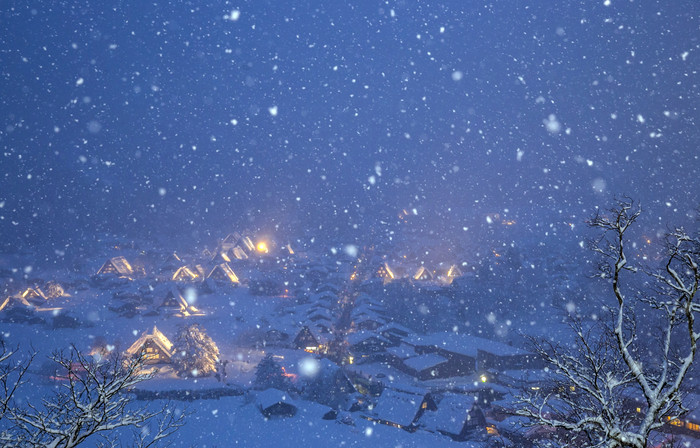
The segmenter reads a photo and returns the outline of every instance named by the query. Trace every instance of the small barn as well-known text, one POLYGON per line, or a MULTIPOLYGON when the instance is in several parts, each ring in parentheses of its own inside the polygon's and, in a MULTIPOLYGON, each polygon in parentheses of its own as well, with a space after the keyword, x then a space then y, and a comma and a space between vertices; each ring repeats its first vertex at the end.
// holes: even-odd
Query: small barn
POLYGON ((289 394, 278 389, 270 388, 258 393, 256 400, 256 404, 262 415, 267 418, 282 417, 291 417, 295 415, 297 411, 297 407, 293 400, 289 396, 289 394))
POLYGON ((108 274, 112 274, 123 277, 128 277, 134 274, 134 270, 130 263, 123 256, 119 256, 107 260, 97 272, 97 275, 108 274))
POLYGON ((161 332, 154 326, 152 332, 144 332, 125 352, 127 356, 134 357, 143 353, 145 358, 145 364, 155 364, 168 363, 171 361, 173 353, 173 343, 161 332))

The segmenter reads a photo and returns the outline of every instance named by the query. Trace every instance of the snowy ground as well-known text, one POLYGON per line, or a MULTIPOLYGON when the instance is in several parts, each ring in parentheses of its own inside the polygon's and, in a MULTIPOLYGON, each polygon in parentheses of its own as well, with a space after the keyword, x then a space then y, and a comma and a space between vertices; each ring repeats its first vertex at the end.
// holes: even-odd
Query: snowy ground
POLYGON ((304 447, 364 447, 368 446, 381 447, 470 447, 465 442, 457 443, 446 437, 420 431, 412 434, 400 429, 373 423, 360 418, 357 414, 353 414, 354 426, 321 419, 329 408, 312 402, 298 401, 298 412, 294 417, 265 419, 250 399, 243 396, 196 402, 192 407, 195 413, 187 418, 187 422, 172 441, 172 447, 227 447, 231 446, 295 448, 304 447))

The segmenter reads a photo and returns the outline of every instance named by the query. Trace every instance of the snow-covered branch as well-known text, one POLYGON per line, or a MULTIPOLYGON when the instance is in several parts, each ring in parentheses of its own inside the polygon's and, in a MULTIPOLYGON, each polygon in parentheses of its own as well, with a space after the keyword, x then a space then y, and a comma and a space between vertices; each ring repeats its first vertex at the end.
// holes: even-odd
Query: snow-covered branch
POLYGON ((29 404, 22 406, 8 405, 6 417, 13 425, 3 433, 3 443, 8 446, 76 447, 94 436, 101 436, 107 440, 114 436, 114 430, 131 427, 138 431, 136 439, 137 446, 155 446, 182 426, 185 414, 168 406, 152 409, 147 406, 137 406, 129 394, 133 386, 152 377, 153 373, 144 371, 144 353, 134 358, 123 358, 117 355, 107 360, 95 360, 84 356, 75 347, 67 354, 55 353, 51 358, 59 368, 59 377, 65 382, 54 397, 43 399, 41 405, 29 404), (156 425, 155 431, 146 429, 152 421, 156 425))
POLYGON ((546 395, 528 394, 520 397, 521 408, 518 414, 529 418, 532 425, 544 425, 561 431, 561 437, 554 436, 559 446, 588 446, 612 448, 622 447, 645 448, 652 432, 663 426, 665 419, 678 417, 687 411, 682 404, 682 385, 696 356, 699 333, 695 321, 700 308, 697 297, 700 280, 700 239, 691 237, 683 229, 676 229, 667 236, 666 258, 659 272, 650 272, 651 285, 635 277, 641 270, 632 265, 627 252, 628 232, 634 225, 642 210, 630 200, 622 200, 608 215, 597 214, 589 223, 603 234, 593 245, 593 251, 603 256, 603 278, 609 281, 614 302, 610 325, 599 324, 585 330, 579 321, 572 326, 576 335, 574 347, 555 346, 547 341, 534 341, 535 350, 552 366, 555 378, 546 395), (638 330, 637 326, 652 321, 647 315, 643 321, 636 320, 635 311, 642 303, 649 312, 658 312, 663 325, 656 333, 661 343, 653 365, 644 365, 649 355, 641 356, 642 335, 652 334, 652 328, 638 330), (641 298, 632 288, 635 284, 646 288, 641 298))

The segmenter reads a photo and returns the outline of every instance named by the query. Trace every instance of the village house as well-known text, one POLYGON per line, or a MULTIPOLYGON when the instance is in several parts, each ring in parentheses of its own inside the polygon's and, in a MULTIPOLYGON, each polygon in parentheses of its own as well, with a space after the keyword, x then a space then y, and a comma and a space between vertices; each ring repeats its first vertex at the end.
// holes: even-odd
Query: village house
POLYGON ((190 282, 202 279, 199 273, 195 270, 187 266, 181 266, 176 270, 171 279, 175 281, 190 282))
POLYGON ((436 370, 437 377, 445 377, 469 375, 477 372, 484 373, 491 370, 498 371, 520 369, 530 369, 544 366, 543 361, 537 355, 515 347, 502 343, 468 335, 449 332, 419 336, 415 335, 404 340, 407 344, 412 345, 417 353, 422 354, 434 353, 448 359, 448 364, 436 370))
POLYGON ((215 266, 210 272, 207 278, 215 281, 221 284, 239 284, 240 282, 238 276, 234 272, 228 263, 222 263, 215 266))
POLYGON ((163 262, 158 269, 159 273, 171 272, 181 266, 185 264, 181 257, 175 252, 172 252, 163 262))
POLYGON ((434 280, 434 275, 432 271, 424 266, 420 266, 413 275, 413 279, 417 281, 430 281, 434 280))
POLYGON ((121 256, 117 256, 107 260, 97 272, 96 275, 112 274, 121 277, 131 278, 135 273, 134 269, 131 264, 127 261, 125 257, 121 256))
POLYGON ((414 333, 412 330, 404 326, 394 322, 390 322, 376 329, 376 332, 391 341, 393 345, 399 345, 402 341, 404 339, 408 337, 414 333))
POLYGON ((431 394, 416 390, 398 390, 385 388, 370 412, 366 412, 362 417, 368 420, 413 432, 418 428, 418 422, 421 417, 427 411, 434 411, 438 408, 431 394))
POLYGON ((256 405, 259 410, 265 418, 282 417, 293 417, 297 412, 297 407, 296 405, 287 392, 282 391, 278 389, 270 388, 258 393, 255 399, 256 405))
POLYGON ((349 346, 349 349, 356 359, 383 352, 391 344, 389 340, 376 333, 368 331, 359 331, 357 332, 348 334, 346 339, 349 346))
POLYGON ((145 364, 153 364, 170 363, 173 355, 173 343, 161 332, 154 326, 152 332, 145 332, 126 350, 125 354, 130 357, 135 357, 144 354, 145 364))
POLYGON ((203 315, 203 313, 195 307, 187 302, 187 301, 181 293, 176 287, 171 287, 166 292, 158 309, 164 309, 183 317, 188 317, 194 315, 203 315))
POLYGON ((27 288, 19 294, 23 299, 35 306, 43 306, 48 300, 47 295, 37 286, 27 288))
POLYGON ((449 393, 444 395, 437 405, 436 411, 425 413, 420 420, 420 425, 429 431, 437 432, 448 436, 457 441, 464 441, 468 439, 482 438, 486 435, 487 429, 487 422, 483 412, 479 407, 473 396, 468 395, 449 393))
POLYGON ((308 326, 304 326, 297 334, 292 344, 294 348, 302 350, 311 353, 325 353, 328 345, 327 338, 323 336, 318 332, 313 330, 308 326))

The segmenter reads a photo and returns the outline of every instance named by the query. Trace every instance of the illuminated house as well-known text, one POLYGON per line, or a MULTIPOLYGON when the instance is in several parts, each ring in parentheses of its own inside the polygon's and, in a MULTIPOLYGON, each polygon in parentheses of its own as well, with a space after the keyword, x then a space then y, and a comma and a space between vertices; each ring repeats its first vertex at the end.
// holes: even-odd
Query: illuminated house
POLYGON ((186 317, 192 315, 202 315, 197 308, 189 304, 179 291, 175 288, 171 288, 166 294, 159 308, 164 308, 175 312, 179 312, 181 315, 186 317))
POLYGON ((377 269, 375 273, 375 277, 383 279, 385 283, 395 279, 396 276, 392 269, 389 267, 388 263, 384 263, 377 269))
POLYGON ((413 276, 413 279, 419 281, 431 281, 435 278, 432 272, 424 266, 420 266, 417 270, 413 276))
POLYGON ((293 341, 293 347, 311 353, 321 353, 325 352, 327 346, 325 338, 322 337, 317 333, 311 330, 308 326, 303 326, 293 341))
POLYGON ((133 357, 143 353, 145 358, 145 364, 152 364, 169 363, 172 358, 173 343, 154 326, 152 332, 144 332, 125 352, 127 356, 133 357))
POLYGON ((134 270, 127 260, 122 256, 111 258, 111 259, 104 263, 102 267, 97 271, 97 275, 108 274, 114 274, 121 277, 128 277, 134 274, 134 270))
POLYGON ((242 236, 239 232, 235 232, 228 235, 221 241, 220 246, 223 251, 229 251, 233 250, 239 254, 245 255, 245 258, 238 258, 243 259, 247 258, 249 254, 255 251, 255 246, 250 238, 246 236, 242 236))
POLYGON ((48 298, 42 290, 38 287, 30 287, 25 290, 18 295, 22 296, 20 297, 35 306, 40 306, 44 305, 48 298))
POLYGON ((684 404, 690 411, 682 417, 673 419, 669 416, 666 417, 666 428, 673 434, 678 434, 690 436, 697 439, 700 439, 700 394, 696 393, 688 393, 683 400, 684 404))
POLYGON ((217 264, 227 263, 231 262, 231 258, 228 253, 229 252, 222 250, 221 250, 214 252, 214 253, 210 261, 211 262, 217 264))
POLYGON ((211 279, 220 282, 235 284, 239 284, 239 279, 230 266, 226 263, 222 263, 217 265, 212 269, 206 279, 211 279))
POLYGON ((243 250, 240 246, 236 246, 228 250, 228 252, 229 258, 234 259, 243 260, 248 259, 248 255, 244 249, 243 250))
POLYGON ((23 311, 28 312, 32 312, 35 307, 24 298, 20 295, 13 296, 7 296, 4 300, 0 301, 0 311, 5 311, 7 312, 15 310, 23 311))
POLYGON ((456 278, 460 277, 464 274, 463 273, 460 268, 456 265, 452 265, 448 270, 445 276, 445 279, 446 283, 450 284, 456 278))
POLYGON ((198 272, 186 266, 182 266, 176 270, 172 277, 172 280, 177 281, 192 281, 196 280, 200 278, 200 276, 198 272))

